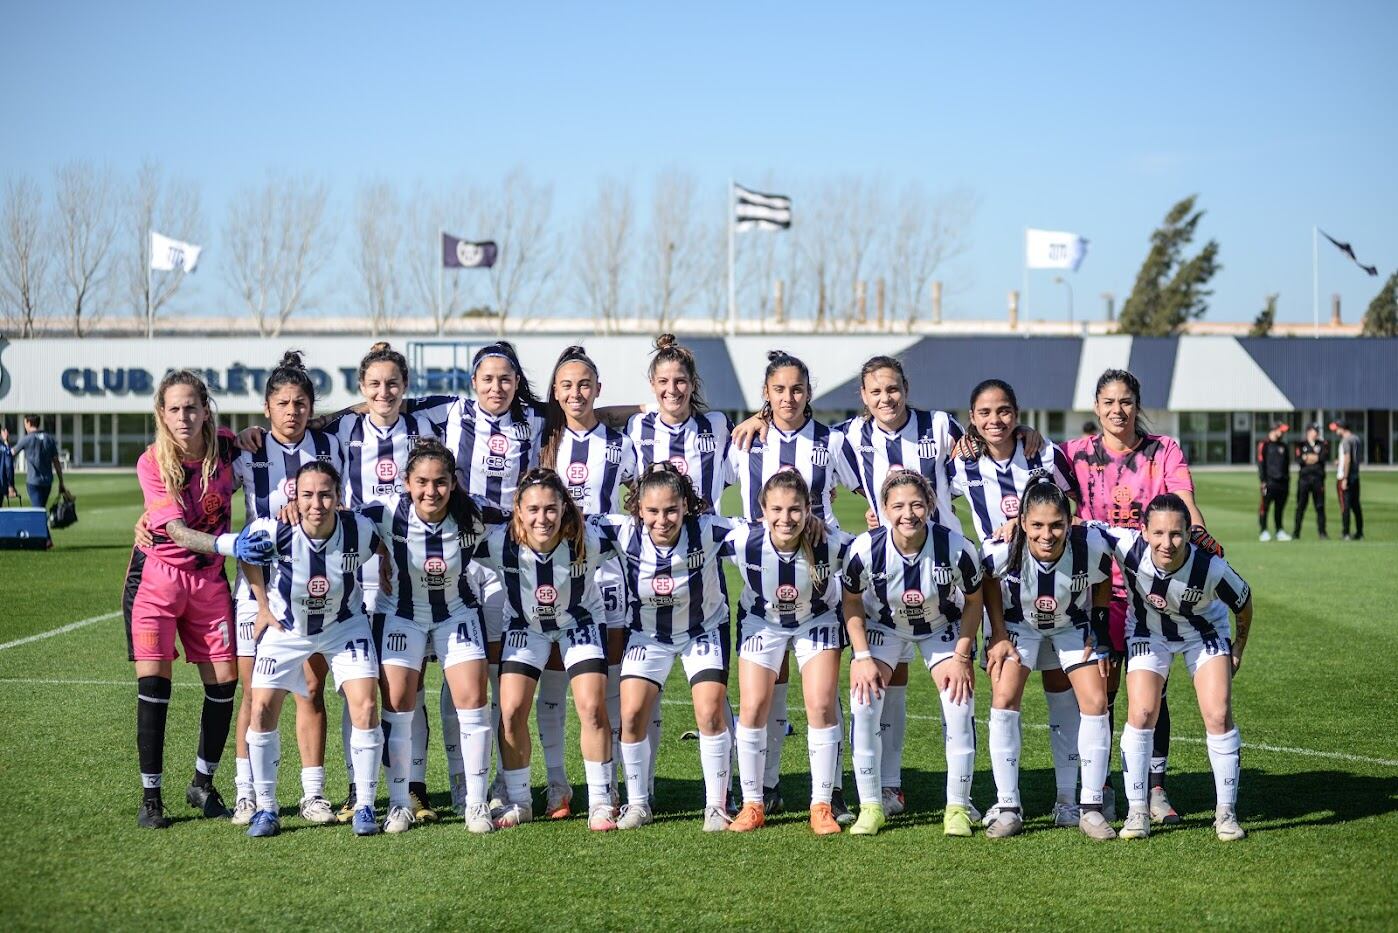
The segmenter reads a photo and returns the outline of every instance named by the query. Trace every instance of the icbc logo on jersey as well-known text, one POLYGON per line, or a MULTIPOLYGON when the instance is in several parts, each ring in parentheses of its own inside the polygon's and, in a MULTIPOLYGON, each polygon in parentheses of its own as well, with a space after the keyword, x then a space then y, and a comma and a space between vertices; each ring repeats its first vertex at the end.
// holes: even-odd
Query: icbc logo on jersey
POLYGON ((568 483, 575 486, 580 486, 586 483, 589 473, 586 463, 580 462, 573 462, 568 465, 565 471, 565 476, 568 483))
POLYGON ((1164 596, 1155 593, 1151 593, 1147 597, 1148 602, 1158 610, 1164 611, 1168 608, 1168 603, 1164 596))
POLYGON ((1020 508, 1020 498, 1016 495, 1005 495, 1001 501, 1001 510, 1003 515, 1008 519, 1016 518, 1019 514, 1020 508))
POLYGON ((323 611, 327 602, 326 597, 330 588, 329 580, 324 576, 317 575, 310 578, 306 586, 307 597, 305 603, 308 611, 323 611))
POLYGON ((534 596, 537 608, 537 616, 541 619, 547 618, 551 620, 556 614, 557 590, 552 584, 542 584, 536 587, 534 596))
POLYGON ((799 596, 799 591, 796 586, 789 584, 782 584, 777 587, 775 595, 779 606, 783 609, 789 611, 795 604, 799 596))
POLYGON ((431 556, 426 559, 423 565, 424 581, 428 587, 441 587, 445 585, 445 577, 447 570, 447 563, 441 556, 431 556))

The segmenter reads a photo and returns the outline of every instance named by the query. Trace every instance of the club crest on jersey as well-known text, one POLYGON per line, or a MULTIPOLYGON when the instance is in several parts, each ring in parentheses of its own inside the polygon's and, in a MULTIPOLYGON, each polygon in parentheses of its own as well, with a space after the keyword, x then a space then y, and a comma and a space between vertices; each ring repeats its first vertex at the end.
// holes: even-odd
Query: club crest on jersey
POLYGON ((315 612, 323 611, 328 603, 326 598, 330 588, 329 580, 323 576, 318 575, 310 578, 307 582, 306 589, 307 595, 305 606, 308 611, 315 612))
POLYGON ((586 462, 571 462, 565 470, 565 476, 568 483, 574 486, 580 486, 586 483, 589 475, 589 471, 586 462))
POLYGON ((1081 573, 1073 573, 1071 580, 1071 592, 1076 593, 1084 592, 1090 587, 1089 575, 1085 572, 1081 573))
POLYGON ((605 449, 604 454, 606 461, 611 464, 620 464, 623 451, 621 446, 616 444, 608 444, 605 449))
POLYGON ((716 451, 717 445, 716 437, 710 433, 701 433, 696 435, 695 440, 695 446, 698 451, 705 453, 712 453, 716 451))
POLYGON ((1018 495, 1011 494, 1002 497, 1000 505, 1002 513, 1007 519, 1013 519, 1018 517, 1020 509, 1020 499, 1018 495))
POLYGON ((672 464, 681 475, 688 475, 688 461, 683 457, 678 455, 670 457, 668 462, 672 464))
POLYGON ((1147 601, 1158 610, 1165 611, 1169 605, 1167 601, 1161 594, 1152 593, 1147 596, 1147 601))
POLYGON ((353 573, 360 567, 360 554, 349 552, 342 552, 340 561, 341 567, 341 572, 346 574, 353 573))
POLYGON ((424 583, 430 587, 440 587, 445 585, 445 577, 447 570, 447 562, 441 557, 434 556, 426 558, 423 565, 424 583))
POLYGON ((825 562, 813 564, 810 571, 813 583, 818 587, 824 586, 829 577, 830 571, 830 565, 825 562))
POLYGON ((948 586, 952 584, 954 574, 952 566, 941 564, 936 564, 932 570, 932 577, 934 582, 939 586, 948 586))
POLYGON ((525 424, 513 424, 510 429, 516 440, 521 442, 529 440, 532 436, 532 431, 529 425, 525 424))
POLYGON ((937 443, 935 438, 928 437, 924 437, 918 440, 917 449, 919 457, 925 459, 935 458, 937 454, 937 443))
POLYGON ((822 467, 828 466, 830 455, 828 447, 822 445, 812 446, 810 454, 811 463, 815 466, 822 467))
POLYGON ((1196 604, 1202 601, 1204 597, 1204 592, 1202 588, 1194 587, 1187 587, 1180 596, 1180 602, 1183 604, 1196 604))
POLYGON ((581 579, 588 575, 588 565, 585 558, 581 558, 572 562, 569 569, 570 578, 575 579, 581 579))

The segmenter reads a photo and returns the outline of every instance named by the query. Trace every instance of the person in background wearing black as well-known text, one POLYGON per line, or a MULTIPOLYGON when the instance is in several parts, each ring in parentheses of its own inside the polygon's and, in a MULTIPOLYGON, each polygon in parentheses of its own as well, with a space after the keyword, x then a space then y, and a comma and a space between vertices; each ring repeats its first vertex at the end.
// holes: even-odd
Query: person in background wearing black
POLYGON ((1089 420, 1084 422, 1082 426, 1082 437, 1094 437, 1098 432, 1097 422, 1089 420))
POLYGON ((1298 490, 1293 537, 1299 538, 1308 501, 1313 501, 1319 539, 1328 539, 1325 521, 1324 488, 1325 471, 1330 457, 1330 444, 1321 435, 1320 425, 1312 422, 1306 429, 1305 439, 1295 445, 1294 455, 1299 467, 1298 476, 1298 490))
POLYGON ((1359 540, 1363 538, 1363 518, 1360 496, 1359 461, 1361 454, 1361 441, 1345 421, 1339 420, 1330 425, 1330 429, 1340 435, 1339 454, 1337 462, 1337 487, 1341 510, 1342 536, 1344 540, 1359 540), (1355 523, 1355 534, 1350 536, 1351 513, 1355 523))
POLYGON ((1283 438, 1290 426, 1279 423, 1274 426, 1265 440, 1259 443, 1257 451, 1257 461, 1260 483, 1259 521, 1260 531, 1259 540, 1265 542, 1272 540, 1274 536, 1268 531, 1267 516, 1270 505, 1274 514, 1275 540, 1288 542, 1292 537, 1283 529, 1283 510, 1289 495, 1290 479, 1290 450, 1283 438))

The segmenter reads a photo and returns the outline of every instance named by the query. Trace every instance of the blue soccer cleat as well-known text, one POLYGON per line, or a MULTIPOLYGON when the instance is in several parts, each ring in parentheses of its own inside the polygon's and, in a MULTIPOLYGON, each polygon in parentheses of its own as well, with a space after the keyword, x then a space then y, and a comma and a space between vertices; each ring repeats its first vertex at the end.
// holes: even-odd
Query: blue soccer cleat
POLYGON ((275 812, 268 810, 259 810, 253 816, 247 831, 247 836, 255 838, 277 836, 280 831, 280 822, 279 817, 275 812))
POLYGON ((379 831, 379 825, 373 807, 366 805, 357 808, 354 812, 352 820, 352 827, 355 834, 361 836, 376 835, 379 831))

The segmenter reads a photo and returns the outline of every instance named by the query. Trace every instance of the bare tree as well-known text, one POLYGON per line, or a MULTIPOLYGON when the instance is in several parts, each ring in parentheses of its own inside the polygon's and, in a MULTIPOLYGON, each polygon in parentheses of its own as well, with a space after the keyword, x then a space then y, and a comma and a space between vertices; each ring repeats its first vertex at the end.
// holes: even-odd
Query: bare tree
POLYGON ((29 178, 17 178, 7 182, 3 205, 0 209, 0 236, 0 296, 6 321, 22 337, 34 337, 34 326, 49 282, 48 267, 51 255, 44 240, 43 198, 39 186, 29 178))
POLYGON ((271 177, 259 188, 244 190, 230 206, 224 234, 230 260, 225 270, 229 283, 239 295, 263 336, 278 335, 288 318, 298 310, 314 306, 310 286, 333 252, 333 238, 326 225, 327 188, 320 182, 271 177))
POLYGON ((633 204, 630 188, 612 179, 602 179, 598 184, 597 195, 581 221, 575 268, 586 301, 606 333, 613 330, 625 299, 624 290, 628 245, 633 219, 633 204))
MULTIPOLYGON (((842 248, 835 232, 841 228, 841 194, 834 184, 827 182, 814 188, 807 207, 803 207, 799 224, 794 220, 795 244, 804 272, 805 287, 811 291, 812 315, 815 331, 822 331, 830 325, 838 306, 836 293, 842 248)), ((793 302, 789 302, 793 309, 798 306, 793 302)))
POLYGON ((667 170, 656 177, 652 195, 652 216, 644 247, 646 255, 644 295, 650 310, 657 314, 659 331, 665 332, 671 328, 674 318, 687 309, 699 292, 699 275, 704 259, 704 248, 701 231, 696 221, 696 183, 692 175, 675 170, 667 170))
POLYGON ((361 187, 357 197, 355 264, 360 276, 366 308, 370 315, 372 331, 375 336, 389 329, 402 306, 401 255, 403 248, 404 230, 400 200, 396 191, 390 183, 381 180, 368 183, 361 187))
POLYGON ((870 256, 876 245, 877 236, 884 221, 885 205, 881 183, 851 176, 836 180, 828 188, 829 206, 839 219, 838 224, 827 229, 835 231, 839 244, 833 255, 832 284, 840 296, 836 307, 845 307, 844 320, 847 325, 856 323, 857 314, 856 289, 867 273, 870 256))
POLYGON ((499 317, 500 334, 504 334, 508 318, 514 314, 526 320, 549 295, 555 267, 556 241, 549 228, 553 205, 552 185, 534 183, 524 169, 517 167, 508 173, 492 193, 479 197, 481 204, 481 236, 497 241, 499 250, 496 263, 488 270, 492 305, 499 317))
POLYGON ((55 172, 56 230, 65 300, 71 307, 73 333, 81 337, 100 316, 108 299, 113 249, 116 231, 114 187, 110 170, 97 168, 87 162, 70 162, 55 172))
POLYGON ((965 253, 969 245, 968 232, 978 203, 974 193, 967 188, 958 188, 933 198, 917 183, 910 183, 901 193, 895 222, 887 226, 888 238, 883 251, 887 261, 891 318, 898 319, 901 315, 910 330, 928 301, 930 283, 946 265, 965 253))
POLYGON ((203 243, 204 233, 199 190, 194 183, 182 180, 167 180, 159 163, 147 161, 142 165, 127 196, 126 215, 128 219, 125 233, 135 247, 123 261, 128 296, 134 313, 146 320, 147 327, 152 325, 161 308, 169 302, 184 283, 187 274, 183 268, 155 277, 148 274, 150 259, 150 233, 154 230, 181 240, 203 243))
POLYGON ((452 272, 443 276, 440 237, 443 232, 472 235, 479 215, 477 192, 463 184, 446 189, 428 189, 419 184, 405 207, 405 261, 409 289, 415 302, 430 310, 435 332, 442 334, 449 320, 464 313, 470 305, 467 297, 473 277, 452 272))

